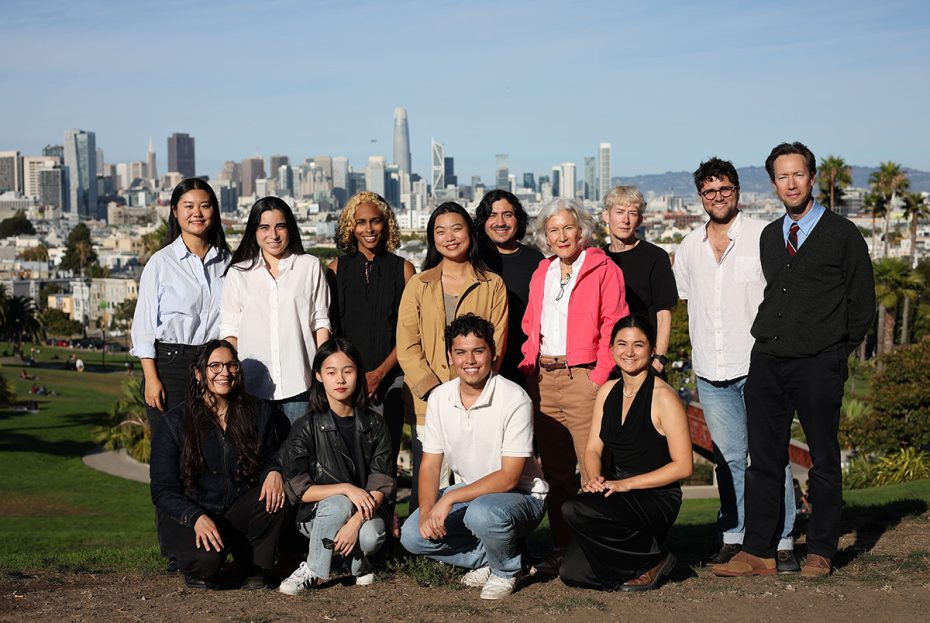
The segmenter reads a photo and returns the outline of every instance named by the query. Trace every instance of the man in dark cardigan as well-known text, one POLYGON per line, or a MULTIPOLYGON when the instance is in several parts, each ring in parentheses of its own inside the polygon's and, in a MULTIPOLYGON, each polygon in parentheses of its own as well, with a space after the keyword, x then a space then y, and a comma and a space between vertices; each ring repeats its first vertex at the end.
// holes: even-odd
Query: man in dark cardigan
POLYGON ((743 550, 727 563, 713 567, 713 573, 724 577, 775 574, 775 550, 781 526, 784 477, 792 419, 796 411, 809 445, 812 462, 809 483, 812 511, 807 533, 807 558, 800 574, 805 577, 829 575, 839 539, 842 501, 842 481, 838 427, 845 380, 848 376, 847 359, 866 334, 874 316, 875 302, 873 270, 867 246, 856 226, 814 201, 812 194, 815 183, 816 161, 812 152, 800 142, 778 144, 765 161, 775 192, 785 205, 786 215, 765 227, 760 240, 761 262, 767 285, 751 332, 755 340, 745 392, 751 465, 747 471, 745 501, 746 514, 743 550))

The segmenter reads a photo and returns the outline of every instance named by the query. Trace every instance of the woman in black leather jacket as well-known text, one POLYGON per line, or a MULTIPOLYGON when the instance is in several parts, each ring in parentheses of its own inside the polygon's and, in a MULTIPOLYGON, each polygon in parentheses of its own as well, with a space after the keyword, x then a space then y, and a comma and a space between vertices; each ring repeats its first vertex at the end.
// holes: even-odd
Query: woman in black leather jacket
POLYGON ((276 456, 277 443, 270 410, 264 402, 254 400, 245 395, 236 349, 226 340, 211 340, 198 350, 192 366, 189 399, 167 412, 153 439, 150 473, 152 502, 165 517, 158 526, 164 548, 174 556, 188 586, 202 588, 215 588, 218 574, 229 553, 233 554, 240 571, 249 576, 243 587, 254 588, 265 585, 263 578, 273 566, 278 537, 285 521, 283 480, 276 456))
POLYGON ((310 540, 307 559, 279 587, 280 592, 294 595, 329 577, 333 552, 348 560, 357 585, 369 585, 375 577, 370 573, 367 556, 377 551, 385 541, 385 499, 391 496, 394 485, 390 437, 384 419, 368 407, 368 391, 360 354, 355 346, 343 338, 334 338, 321 345, 314 358, 312 368, 314 376, 310 390, 310 412, 295 423, 282 452, 286 480, 285 490, 291 503, 300 505, 297 514, 298 529, 310 540))

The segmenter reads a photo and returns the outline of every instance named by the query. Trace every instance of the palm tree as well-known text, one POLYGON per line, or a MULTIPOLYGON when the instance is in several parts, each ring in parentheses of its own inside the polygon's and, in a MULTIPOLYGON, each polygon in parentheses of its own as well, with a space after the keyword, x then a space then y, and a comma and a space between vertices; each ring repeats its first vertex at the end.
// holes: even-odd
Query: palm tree
POLYGON ((910 269, 905 261, 895 258, 884 258, 874 263, 875 290, 879 311, 877 339, 877 355, 889 354, 894 348, 894 332, 897 308, 901 298, 917 299, 922 289, 923 280, 919 273, 910 269))
POLYGON ((879 169, 871 174, 869 179, 873 191, 884 199, 884 225, 883 229, 884 239, 883 257, 887 257, 889 244, 888 233, 890 225, 890 217, 894 202, 899 192, 903 192, 909 188, 910 182, 907 172, 903 170, 901 165, 891 161, 880 163, 879 169))
POLYGON ((21 347, 24 338, 36 343, 45 337, 44 321, 32 298, 21 296, 6 297, 4 306, 4 332, 16 343, 21 347))
POLYGON ((879 193, 872 191, 865 196, 863 206, 867 210, 871 217, 871 241, 870 254, 874 259, 878 254, 878 230, 876 223, 876 218, 884 218, 886 207, 886 203, 883 197, 879 193))
POLYGON ((75 250, 80 262, 81 276, 84 277, 85 267, 88 260, 93 252, 92 246, 87 241, 80 241, 75 244, 75 250))
POLYGON ((852 184, 852 168, 847 165, 842 157, 830 155, 820 161, 818 180, 819 178, 820 195, 817 199, 822 203, 826 203, 830 210, 834 211, 837 206, 845 205, 844 194, 844 189, 852 184))
MULTIPOLYGON (((930 208, 924 193, 905 193, 904 197, 905 205, 904 210, 905 218, 909 219, 910 246, 911 260, 911 268, 916 269, 918 264, 917 241, 917 232, 918 220, 930 216, 930 208)), ((911 299, 905 298, 902 313, 902 323, 900 344, 909 344, 910 332, 910 317, 911 299)), ((922 274, 916 274, 922 278, 922 274)))

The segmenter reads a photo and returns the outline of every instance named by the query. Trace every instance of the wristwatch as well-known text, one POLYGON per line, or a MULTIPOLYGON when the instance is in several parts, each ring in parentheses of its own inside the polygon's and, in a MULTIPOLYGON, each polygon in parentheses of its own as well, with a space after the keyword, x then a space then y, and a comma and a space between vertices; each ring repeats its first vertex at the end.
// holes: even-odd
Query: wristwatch
POLYGON ((663 367, 667 365, 668 361, 668 358, 664 355, 654 354, 656 355, 653 355, 652 359, 659 362, 663 367))

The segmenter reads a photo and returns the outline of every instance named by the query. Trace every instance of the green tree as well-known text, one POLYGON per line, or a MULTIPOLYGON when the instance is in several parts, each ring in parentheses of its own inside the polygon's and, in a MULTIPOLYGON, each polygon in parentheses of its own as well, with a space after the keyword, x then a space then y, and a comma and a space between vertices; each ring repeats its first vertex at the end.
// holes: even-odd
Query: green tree
POLYGON ((18 256, 22 261, 37 262, 47 262, 49 258, 48 253, 48 249, 43 245, 36 245, 38 246, 24 249, 18 256))
POLYGON ((42 317, 31 298, 22 296, 7 297, 4 303, 4 333, 14 342, 21 344, 25 341, 38 342, 45 337, 45 327, 42 317))
POLYGON ((916 299, 920 293, 923 283, 923 277, 918 273, 910 269, 905 261, 895 258, 885 258, 875 262, 874 267, 875 288, 876 298, 879 308, 879 326, 877 334, 878 355, 886 355, 894 350, 894 331, 898 306, 902 298, 916 299))
POLYGON ((83 274, 86 267, 97 263, 97 255, 93 248, 89 228, 83 223, 78 223, 70 233, 66 242, 65 251, 59 267, 63 270, 70 270, 75 274, 83 274))
POLYGON ((871 385, 871 393, 867 400, 871 408, 865 413, 855 418, 844 418, 841 426, 844 442, 861 450, 869 452, 891 452, 903 447, 922 447, 930 442, 930 385, 927 381, 927 371, 930 367, 930 337, 925 337, 919 342, 887 355, 884 370, 876 374, 871 385))
POLYGON ((845 205, 845 189, 852 184, 852 168, 847 165, 842 157, 831 155, 821 159, 818 169, 818 181, 820 193, 818 199, 823 204, 827 205, 832 212, 837 207, 845 205))
POLYGON ((142 236, 143 251, 140 255, 140 262, 144 264, 150 257, 162 247, 165 238, 167 234, 167 221, 161 220, 158 226, 152 231, 142 236))
POLYGON ((871 174, 869 180, 873 192, 881 197, 884 210, 884 221, 883 232, 884 236, 883 257, 888 257, 890 218, 895 200, 900 193, 908 189, 910 185, 909 177, 900 164, 890 161, 880 163, 879 169, 871 174))
POLYGON ((118 304, 114 313, 114 319, 119 326, 126 328, 130 327, 134 316, 137 302, 137 299, 133 298, 131 299, 127 299, 118 304))
POLYGON ((25 235, 34 235, 36 232, 31 222, 26 216, 24 210, 19 210, 11 217, 0 221, 0 239, 16 236, 25 235))
POLYGON ((54 336, 69 338, 74 335, 81 334, 83 329, 81 323, 75 320, 70 319, 65 313, 58 309, 49 308, 42 312, 42 317, 47 333, 54 336))
MULTIPOLYGON (((917 234, 918 220, 930 216, 930 207, 924 194, 916 192, 909 192, 904 195, 905 206, 904 211, 905 216, 909 221, 909 234, 911 254, 911 269, 916 269, 918 265, 917 234)), ((901 344, 910 344, 910 331, 911 299, 905 297, 902 315, 901 344)))

